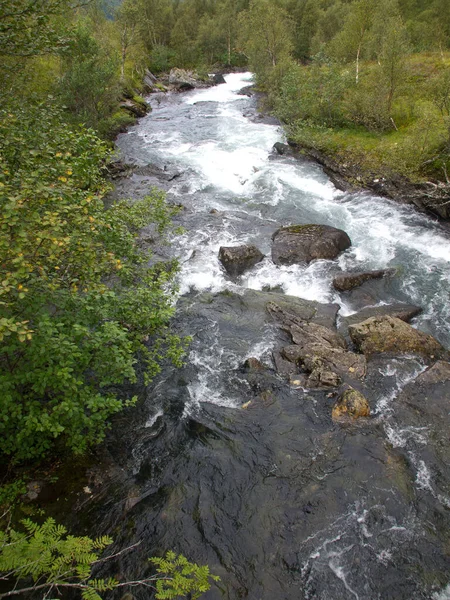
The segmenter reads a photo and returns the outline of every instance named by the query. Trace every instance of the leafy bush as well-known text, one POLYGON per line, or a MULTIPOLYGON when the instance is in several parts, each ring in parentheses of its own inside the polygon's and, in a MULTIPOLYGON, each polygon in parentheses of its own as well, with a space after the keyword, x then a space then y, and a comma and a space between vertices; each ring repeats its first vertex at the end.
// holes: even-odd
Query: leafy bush
POLYGON ((43 455, 59 440, 72 451, 79 452, 103 438, 108 417, 135 401, 117 393, 117 387, 126 382, 136 382, 137 354, 149 378, 158 372, 160 362, 167 355, 177 363, 182 353, 182 342, 167 328, 173 309, 172 303, 174 264, 148 266, 148 256, 138 249, 136 239, 139 229, 152 222, 160 236, 171 229, 171 218, 177 209, 167 207, 163 193, 157 192, 133 205, 122 201, 106 211, 102 198, 106 190, 101 170, 107 155, 106 146, 91 131, 81 128, 73 130, 62 122, 61 115, 41 106, 27 112, 0 114, 0 198, 2 209, 0 220, 0 299, 2 316, 0 320, 0 381, 3 393, 0 408, 1 452, 17 461, 43 455))
MULTIPOLYGON (((45 598, 54 590, 69 588, 81 591, 81 595, 84 600, 101 600, 100 593, 113 591, 115 588, 141 585, 155 589, 157 600, 178 598, 187 595, 194 600, 210 588, 210 579, 215 580, 220 578, 210 575, 208 566, 199 566, 190 562, 183 556, 169 551, 164 558, 153 558, 149 560, 157 567, 157 574, 141 581, 121 582, 114 578, 102 579, 92 577, 92 569, 98 563, 108 561, 108 556, 99 560, 98 554, 113 542, 110 537, 105 536, 96 539, 67 535, 66 529, 50 518, 40 525, 26 518, 23 522, 24 532, 8 528, 4 531, 0 531, 0 579, 16 583, 13 590, 0 594, 0 599, 40 590, 46 591, 45 598), (21 587, 18 582, 25 579, 25 584, 21 587)), ((133 549, 131 547, 120 552, 133 549)))

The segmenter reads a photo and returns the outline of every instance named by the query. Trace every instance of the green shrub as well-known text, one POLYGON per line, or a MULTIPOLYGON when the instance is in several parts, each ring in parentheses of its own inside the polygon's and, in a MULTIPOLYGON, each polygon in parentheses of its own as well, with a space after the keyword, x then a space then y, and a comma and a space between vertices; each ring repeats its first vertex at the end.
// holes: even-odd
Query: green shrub
POLYGON ((0 382, 2 389, 0 420, 1 452, 17 461, 43 455, 59 440, 72 451, 81 452, 104 437, 108 417, 135 401, 116 392, 121 383, 136 381, 137 354, 150 378, 158 371, 160 361, 166 356, 179 362, 182 345, 167 327, 173 311, 171 296, 176 265, 147 267, 148 257, 137 248, 136 239, 140 227, 152 223, 161 236, 170 229, 170 220, 177 210, 167 206, 163 194, 158 192, 132 205, 122 202, 105 211, 102 197, 107 190, 102 175, 102 165, 107 156, 106 146, 93 132, 82 128, 73 130, 62 122, 60 113, 39 107, 28 112, 2 113, 0 124, 0 201, 3 209, 0 218, 0 301, 2 308, 0 323, 0 382))

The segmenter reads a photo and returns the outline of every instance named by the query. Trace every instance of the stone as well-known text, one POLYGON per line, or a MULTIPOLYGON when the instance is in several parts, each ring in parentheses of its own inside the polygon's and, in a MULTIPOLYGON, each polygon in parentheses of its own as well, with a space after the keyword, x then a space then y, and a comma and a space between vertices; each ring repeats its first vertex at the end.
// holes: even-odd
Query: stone
POLYGON ((347 291, 359 286, 366 281, 373 279, 381 279, 391 272, 388 270, 376 270, 374 271, 370 271, 357 273, 345 272, 338 274, 333 280, 333 287, 339 291, 347 291))
POLYGON ((226 83, 226 81, 222 73, 217 73, 213 75, 213 82, 217 85, 226 83))
POLYGON ((348 330, 351 339, 359 351, 363 352, 367 356, 379 353, 386 353, 403 354, 408 353, 421 355, 427 358, 435 359, 447 357, 448 353, 442 345, 432 336, 417 330, 400 319, 387 315, 370 318, 360 323, 351 325, 348 330))
POLYGON ((283 357, 279 351, 274 351, 272 354, 273 359, 275 368, 278 374, 285 377, 290 377, 298 372, 298 370, 295 365, 294 362, 287 360, 283 357))
POLYGON ((414 305, 400 303, 396 304, 373 307, 368 307, 356 313, 342 318, 342 320, 348 325, 356 324, 366 320, 372 317, 387 315, 400 319, 403 321, 408 322, 422 312, 422 308, 414 305))
POLYGON ((272 235, 272 260, 277 265, 290 265, 300 263, 308 263, 316 259, 334 259, 343 251, 351 246, 351 241, 348 235, 344 231, 325 225, 308 224, 306 225, 296 225, 280 228, 272 235))
POLYGON ((332 419, 338 419, 344 416, 352 417, 354 419, 362 417, 370 417, 370 406, 365 396, 358 391, 351 387, 348 387, 341 395, 333 407, 332 412, 332 419))
POLYGON ((422 373, 414 380, 416 384, 423 385, 432 385, 445 382, 450 380, 450 363, 448 362, 439 360, 433 365, 427 369, 422 373))
POLYGON ((260 360, 254 357, 250 357, 245 360, 245 361, 242 367, 243 371, 250 371, 261 370, 265 368, 263 364, 262 364, 260 360))
POLYGON ((256 246, 250 245, 242 245, 244 246, 226 247, 220 247, 219 252, 219 259, 229 275, 234 276, 238 276, 258 263, 265 257, 256 246))
POLYGON ((146 103, 138 102, 134 100, 129 99, 125 99, 120 103, 120 107, 125 110, 132 115, 138 118, 140 118, 144 116, 148 113, 149 109, 148 105, 146 103))
POLYGON ((292 152, 290 147, 286 144, 280 142, 276 142, 273 146, 273 150, 278 154, 280 155, 284 155, 288 154, 292 152))

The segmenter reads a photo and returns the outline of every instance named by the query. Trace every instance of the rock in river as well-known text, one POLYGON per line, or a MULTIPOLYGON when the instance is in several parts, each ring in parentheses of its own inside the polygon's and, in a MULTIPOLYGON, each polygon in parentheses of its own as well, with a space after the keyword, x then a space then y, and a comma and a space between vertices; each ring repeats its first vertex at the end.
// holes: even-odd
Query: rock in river
POLYGON ((373 279, 380 279, 389 274, 389 270, 375 270, 377 271, 357 272, 344 272, 337 275, 333 280, 333 287, 339 291, 347 291, 359 286, 366 281, 373 279))
POLYGON ((355 418, 370 416, 370 406, 365 396, 358 391, 351 387, 348 387, 341 395, 332 410, 332 419, 338 419, 343 416, 349 416, 355 418))
POLYGON ((305 383, 306 387, 339 386, 342 380, 348 380, 363 379, 366 371, 366 361, 364 356, 348 351, 345 341, 341 335, 334 330, 320 324, 305 321, 273 302, 268 302, 267 311, 278 320, 282 329, 290 334, 293 344, 283 347, 280 354, 274 353, 275 366, 281 375, 291 375, 296 372, 288 367, 288 362, 303 369, 309 375, 305 383))
POLYGON ((219 259, 225 268, 229 275, 234 276, 240 275, 245 271, 260 262, 265 257, 258 248, 252 245, 242 245, 244 246, 228 247, 220 247, 219 254, 219 259))
POLYGON ((425 357, 438 359, 447 356, 448 353, 435 338, 430 335, 417 330, 400 319, 386 315, 371 318, 349 327, 349 333, 352 340, 359 350, 368 356, 379 353, 398 353, 403 354, 408 353, 421 355, 425 357))
POLYGON ((272 236, 272 259, 275 264, 280 265, 289 265, 306 262, 307 263, 315 259, 334 259, 343 251, 351 246, 351 241, 348 235, 344 231, 326 225, 309 224, 305 225, 294 225, 278 229, 272 236))

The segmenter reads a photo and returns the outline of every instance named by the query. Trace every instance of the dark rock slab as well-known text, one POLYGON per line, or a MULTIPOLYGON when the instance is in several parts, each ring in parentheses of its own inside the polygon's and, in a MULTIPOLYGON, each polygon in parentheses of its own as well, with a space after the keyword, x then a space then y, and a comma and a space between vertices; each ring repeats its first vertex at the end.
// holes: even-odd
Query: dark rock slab
POLYGON ((339 291, 347 291, 359 286, 363 283, 372 279, 380 279, 393 272, 389 270, 374 270, 376 271, 358 272, 360 273, 345 272, 341 273, 334 278, 332 283, 334 288, 339 291))
POLYGON ((234 276, 238 276, 258 263, 265 257, 255 245, 242 245, 242 246, 228 247, 220 247, 219 252, 219 259, 229 275, 234 276))
POLYGON ((356 347, 367 356, 380 353, 409 354, 418 354, 427 358, 436 359, 445 357, 449 354, 442 345, 432 336, 417 330, 400 319, 385 315, 378 317, 373 317, 349 327, 349 334, 356 347))
POLYGON ((343 251, 351 246, 351 241, 348 235, 344 231, 326 225, 309 224, 305 225, 294 225, 278 229, 272 236, 272 259, 275 264, 280 265, 290 265, 300 263, 307 263, 315 259, 334 259, 343 251))

